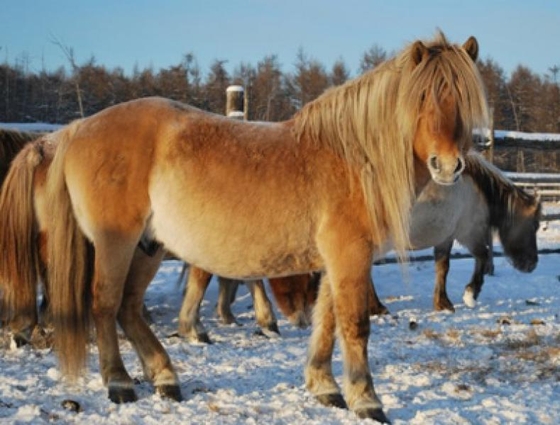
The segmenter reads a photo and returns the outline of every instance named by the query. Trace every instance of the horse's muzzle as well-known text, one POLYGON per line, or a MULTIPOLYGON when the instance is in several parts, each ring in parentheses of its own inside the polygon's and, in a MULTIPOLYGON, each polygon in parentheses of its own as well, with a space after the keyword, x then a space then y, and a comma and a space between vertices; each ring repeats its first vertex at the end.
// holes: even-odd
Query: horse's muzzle
POLYGON ((449 160, 443 160, 433 154, 428 160, 427 165, 432 178, 437 184, 446 185, 454 185, 458 180, 465 167, 465 162, 462 156, 449 160))

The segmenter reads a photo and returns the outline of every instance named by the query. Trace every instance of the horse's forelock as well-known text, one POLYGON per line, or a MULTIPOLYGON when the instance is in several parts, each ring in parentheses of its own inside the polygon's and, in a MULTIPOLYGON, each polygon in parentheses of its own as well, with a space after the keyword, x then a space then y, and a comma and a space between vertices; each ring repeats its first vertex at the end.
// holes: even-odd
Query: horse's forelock
MULTIPOLYGON (((454 99, 461 126, 462 138, 470 141, 474 128, 487 128, 488 118, 488 110, 482 81, 478 71, 467 52, 459 46, 449 44, 443 34, 439 34, 432 42, 426 44, 427 56, 418 64, 412 50, 414 46, 409 46, 401 55, 400 60, 403 68, 408 68, 411 72, 403 72, 401 82, 399 104, 399 111, 403 111, 401 119, 407 131, 414 132, 419 115, 428 101, 433 105, 436 112, 444 110, 440 105, 441 101, 447 98, 454 99)), ((435 115, 435 121, 440 120, 444 117, 435 115)))

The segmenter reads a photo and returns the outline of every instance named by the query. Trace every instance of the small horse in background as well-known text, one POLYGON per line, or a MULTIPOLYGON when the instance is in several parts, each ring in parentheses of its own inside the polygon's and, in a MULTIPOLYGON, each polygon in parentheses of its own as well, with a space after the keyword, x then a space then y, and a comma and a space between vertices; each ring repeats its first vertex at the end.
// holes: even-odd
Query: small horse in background
POLYGON ((367 290, 373 253, 390 237, 402 258, 408 245, 409 218, 415 195, 431 178, 440 184, 455 184, 464 168, 463 153, 470 147, 473 128, 486 126, 488 114, 482 83, 475 64, 479 44, 472 37, 462 46, 449 44, 441 33, 433 41, 413 43, 395 57, 358 78, 329 91, 302 108, 290 121, 268 124, 235 121, 166 99, 146 98, 117 105, 74 123, 54 134, 60 141, 47 177, 47 192, 54 230, 48 237, 49 279, 57 356, 64 376, 75 377, 85 368, 89 316, 95 322, 101 374, 113 402, 135 401, 134 381, 125 370, 118 348, 117 320, 139 355, 146 376, 162 396, 181 400, 180 385, 167 353, 143 319, 141 305, 147 283, 130 274, 140 259, 134 254, 139 241, 146 232, 180 258, 214 274, 245 280, 293 275, 325 269, 313 318, 313 329, 305 375, 307 388, 322 404, 351 408, 359 416, 387 422, 373 385, 367 357, 369 322, 367 290), (330 369, 335 336, 339 335, 344 361, 344 399, 330 369), (95 248, 93 280, 88 279, 88 268, 84 266, 88 240, 95 248), (67 289, 70 281, 75 283, 71 294, 67 289))
POLYGON ((43 285, 44 307, 48 298, 46 267, 47 262, 45 229, 48 221, 48 215, 45 209, 40 207, 45 205, 43 191, 47 170, 54 151, 54 146, 47 141, 46 135, 36 141, 26 143, 12 161, 0 194, 0 251, 4 254, 0 255, 0 281, 4 290, 3 305, 3 313, 12 330, 16 343, 29 342, 33 330, 39 322, 37 307, 37 288, 41 281, 43 285))
MULTIPOLYGON (((290 323, 299 328, 305 328, 311 324, 311 311, 317 295, 319 276, 313 272, 308 274, 269 279, 269 283, 278 308, 287 318, 290 323)), ((218 277, 219 291, 217 306, 218 317, 225 324, 236 323, 235 318, 231 310, 231 305, 234 300, 239 285, 245 283, 249 290, 254 301, 254 306, 257 323, 265 335, 279 334, 272 306, 266 294, 263 280, 249 281, 244 282, 237 280, 218 277)), ((196 342, 210 343, 211 341, 199 317, 199 309, 212 275, 198 268, 191 266, 184 298, 179 317, 179 334, 196 342)))
MULTIPOLYGON (((6 178, 10 165, 15 157, 23 148, 27 143, 40 137, 40 133, 30 132, 23 132, 15 130, 0 128, 0 185, 3 185, 4 181, 6 178)), ((5 302, 4 297, 1 290, 4 285, 5 279, 0 279, 0 300, 2 305, 0 308, 0 314, 2 317, 2 322, 9 319, 3 315, 7 315, 6 308, 7 302, 5 302)), ((2 251, 2 260, 8 261, 12 260, 8 251, 4 250, 2 251)), ((0 228, 0 237, 3 237, 2 232, 5 230, 5 225, 0 228)), ((11 226, 13 223, 5 223, 6 226, 11 226)), ((9 251, 13 251, 11 247, 9 251)))
MULTIPOLYGON (((194 342, 211 343, 209 336, 200 319, 199 311, 204 295, 212 277, 212 274, 194 266, 190 266, 187 279, 183 303, 179 315, 179 321, 178 334, 194 342)), ((255 317, 258 325, 265 336, 280 335, 272 305, 266 294, 263 280, 244 282, 249 290, 254 303, 255 317)), ((230 307, 235 297, 235 291, 229 293, 226 288, 230 287, 236 289, 241 282, 233 279, 229 279, 219 276, 219 293, 217 307, 218 316, 223 324, 237 323, 230 307)), ((181 275, 186 274, 186 262, 181 275)))
POLYGON ((453 239, 468 249, 475 259, 475 267, 470 281, 465 288, 463 300, 467 306, 474 307, 484 283, 484 274, 491 259, 492 246, 488 244, 489 236, 496 231, 506 256, 517 270, 530 274, 538 264, 537 230, 539 230, 542 208, 539 198, 518 187, 497 168, 475 152, 471 152, 466 158, 463 180, 454 193, 448 195, 450 200, 443 200, 437 195, 438 191, 445 192, 445 188, 435 188, 430 184, 423 190, 413 211, 412 227, 419 230, 411 232, 411 240, 414 247, 432 244, 428 242, 429 222, 436 214, 441 218, 446 213, 450 224, 454 217, 457 221, 452 235, 438 244, 434 244, 434 254, 436 265, 436 283, 434 297, 434 309, 439 310, 447 310, 454 311, 453 305, 447 296, 446 282, 453 239), (452 211, 448 208, 454 197, 456 206, 452 211), (456 199, 457 195, 463 199, 456 199))
MULTIPOLYGON (((466 305, 474 307, 481 291, 492 247, 488 245, 488 236, 496 230, 506 255, 516 269, 522 272, 532 272, 538 263, 537 233, 539 226, 542 208, 538 197, 528 193, 506 178, 499 169, 487 161, 478 153, 471 151, 465 158, 465 169, 459 182, 450 188, 429 182, 419 194, 412 211, 410 237, 412 250, 434 247, 435 268, 436 272, 433 304, 436 311, 446 310, 455 311, 454 307, 447 294, 446 285, 452 247, 455 240, 467 248, 476 261, 470 281, 466 286, 463 298, 466 305)), ((380 303, 373 286, 370 295, 371 314, 384 314, 388 310, 380 303)))

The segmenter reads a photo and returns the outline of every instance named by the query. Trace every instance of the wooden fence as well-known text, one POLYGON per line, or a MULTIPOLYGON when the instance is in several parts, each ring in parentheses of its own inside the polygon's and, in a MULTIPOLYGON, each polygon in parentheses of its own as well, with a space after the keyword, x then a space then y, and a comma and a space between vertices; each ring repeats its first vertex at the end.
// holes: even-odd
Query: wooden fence
MULTIPOLYGON (((505 172, 506 176, 514 182, 517 186, 521 187, 529 192, 538 194, 542 202, 548 203, 560 201, 560 174, 538 173, 519 173, 505 172)), ((543 212, 543 221, 552 221, 560 219, 560 212, 550 212, 545 209, 543 212)))

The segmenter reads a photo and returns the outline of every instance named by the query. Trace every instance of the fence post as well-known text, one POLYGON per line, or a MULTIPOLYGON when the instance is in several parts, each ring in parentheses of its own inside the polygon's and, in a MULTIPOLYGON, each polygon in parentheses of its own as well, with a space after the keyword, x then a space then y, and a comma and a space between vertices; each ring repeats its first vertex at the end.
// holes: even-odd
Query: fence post
POLYGON ((226 90, 226 117, 231 118, 242 120, 245 118, 244 105, 245 101, 244 96, 244 88, 239 85, 230 85, 226 90))

